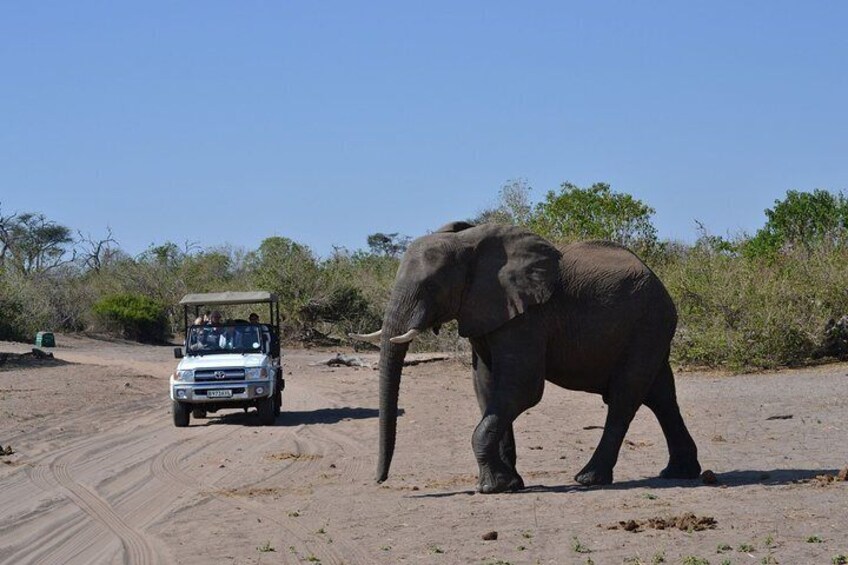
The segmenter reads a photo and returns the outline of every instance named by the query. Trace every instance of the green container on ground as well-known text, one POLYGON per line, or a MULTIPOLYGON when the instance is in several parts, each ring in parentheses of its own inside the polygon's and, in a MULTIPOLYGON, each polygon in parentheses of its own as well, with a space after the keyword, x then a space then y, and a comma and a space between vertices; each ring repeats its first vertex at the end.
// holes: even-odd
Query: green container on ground
POLYGON ((43 332, 37 332, 36 336, 35 345, 39 347, 55 347, 55 340, 53 332, 43 332))

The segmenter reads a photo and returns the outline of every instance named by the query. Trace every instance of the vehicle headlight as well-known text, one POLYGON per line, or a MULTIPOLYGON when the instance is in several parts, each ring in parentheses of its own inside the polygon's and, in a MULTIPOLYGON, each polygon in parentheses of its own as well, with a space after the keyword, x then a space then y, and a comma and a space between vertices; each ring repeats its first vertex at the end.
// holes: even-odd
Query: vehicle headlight
POLYGON ((174 373, 174 380, 184 382, 192 382, 194 379, 194 370, 179 370, 174 373))
POLYGON ((253 368, 247 368, 245 371, 245 376, 247 380, 258 380, 267 378, 267 369, 263 367, 255 367, 253 368))

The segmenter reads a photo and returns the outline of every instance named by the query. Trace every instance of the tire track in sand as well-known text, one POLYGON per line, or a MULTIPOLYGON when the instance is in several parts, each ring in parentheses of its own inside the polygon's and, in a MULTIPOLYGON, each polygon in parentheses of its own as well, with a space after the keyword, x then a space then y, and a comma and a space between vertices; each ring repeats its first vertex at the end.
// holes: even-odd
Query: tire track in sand
MULTIPOLYGON (((226 439, 231 434, 222 434, 198 448, 181 444, 171 444, 151 461, 151 471, 170 485, 179 484, 182 491, 186 487, 195 492, 209 496, 215 500, 232 508, 246 510, 279 528, 286 538, 294 541, 290 545, 299 545, 306 548, 312 557, 326 564, 371 564, 374 559, 363 553, 356 544, 334 536, 332 545, 316 538, 314 531, 298 523, 303 518, 291 517, 277 509, 271 508, 266 504, 244 496, 233 496, 224 492, 219 485, 229 478, 237 477, 241 471, 236 470, 215 481, 209 481, 200 476, 187 473, 182 463, 186 457, 203 451, 226 439)), ((309 455, 301 460, 292 459, 282 469, 263 476, 258 480, 240 485, 237 490, 257 488, 261 485, 268 486, 270 479, 275 484, 303 484, 313 479, 320 471, 320 462, 326 453, 327 443, 311 437, 304 442, 304 425, 293 428, 275 427, 273 431, 285 431, 282 438, 279 433, 271 434, 263 441, 252 444, 252 449, 246 456, 259 457, 274 445, 279 445, 283 439, 293 443, 295 454, 309 455)), ((286 562, 301 563, 300 558, 282 552, 279 556, 286 562)), ((285 507, 285 501, 290 498, 283 493, 282 499, 277 500, 275 505, 285 507)))
POLYGON ((102 510, 99 514, 80 506, 85 513, 62 522, 63 532, 73 527, 74 536, 50 536, 50 547, 40 547, 43 557, 39 562, 67 562, 77 555, 90 555, 90 546, 108 546, 117 536, 130 562, 135 563, 128 550, 148 547, 156 553, 159 563, 168 560, 161 552, 155 552, 156 542, 142 532, 159 516, 180 504, 177 496, 183 489, 157 471, 162 455, 175 449, 189 453, 198 452, 233 433, 234 429, 225 427, 212 430, 210 435, 191 438, 176 437, 164 449, 138 442, 139 435, 152 438, 161 437, 155 433, 169 427, 168 423, 159 423, 161 419, 157 415, 151 420, 154 426, 145 426, 132 438, 121 432, 78 442, 53 453, 51 465, 39 465, 31 477, 44 489, 66 488, 71 467, 77 474, 84 475, 108 461, 128 459, 121 451, 130 450, 135 460, 108 478, 114 488, 120 489, 110 499, 111 503, 85 487, 81 487, 102 502, 93 508, 102 510), (112 513, 123 518, 117 529, 108 527, 98 518, 103 518, 103 505, 111 509, 112 513), (120 475, 130 475, 129 470, 147 467, 147 477, 139 477, 130 483, 120 475), (61 468, 67 471, 64 482, 53 470, 61 468), (140 452, 153 449, 157 452, 151 456, 140 456, 140 452), (72 454, 83 461, 70 466, 72 454), (128 540, 121 538, 134 531, 137 535, 128 540))
MULTIPOLYGON (((271 510, 265 505, 245 497, 233 497, 222 493, 221 489, 216 483, 222 480, 210 482, 184 472, 181 463, 185 448, 179 445, 173 445, 163 451, 152 467, 155 473, 162 473, 163 479, 190 488, 232 508, 248 510, 257 516, 275 525, 286 534, 286 537, 308 548, 312 556, 323 563, 334 564, 351 563, 344 558, 357 550, 339 545, 339 550, 314 543, 312 532, 296 523, 296 519, 286 518, 284 514, 271 510)), ((240 489, 248 489, 265 482, 270 477, 266 475, 258 481, 245 484, 240 489)), ((301 560, 282 552, 283 562, 300 563, 301 560)), ((286 470, 274 473, 274 477, 286 476, 289 472, 290 464, 286 470)), ((267 442, 278 442, 279 438, 270 437, 267 442)), ((300 451, 301 448, 297 438, 292 438, 300 451)), ((238 475, 238 471, 234 471, 226 476, 238 475)), ((210 441, 206 447, 210 447, 216 441, 210 441)))
POLYGON ((126 560, 134 564, 153 564, 162 562, 161 557, 145 535, 131 527, 114 510, 110 505, 96 494, 75 481, 65 464, 53 462, 50 467, 54 476, 62 487, 66 490, 77 505, 93 519, 104 525, 118 537, 125 551, 126 560))
POLYGON ((75 557, 94 545, 107 545, 114 539, 107 526, 92 519, 69 495, 50 468, 58 460, 74 453, 96 447, 117 445, 124 432, 119 429, 103 434, 94 434, 77 439, 29 464, 24 471, 29 483, 44 493, 60 497, 63 501, 51 506, 40 506, 31 512, 28 521, 33 524, 29 536, 23 539, 18 535, 15 540, 18 551, 8 556, 8 563, 20 563, 24 562, 39 563, 72 562, 75 557))
POLYGON ((25 542, 15 556, 10 556, 16 563, 25 558, 31 558, 33 563, 72 562, 76 556, 98 554, 117 540, 124 551, 124 560, 133 563, 158 563, 166 561, 154 542, 144 534, 129 525, 121 513, 95 492, 80 484, 73 478, 69 460, 73 457, 84 462, 72 468, 83 474, 87 467, 96 467, 113 452, 133 451, 142 436, 151 432, 147 426, 139 426, 139 420, 147 424, 161 419, 154 408, 132 423, 123 422, 107 432, 93 434, 71 442, 43 457, 27 468, 26 473, 30 482, 42 491, 61 495, 78 511, 73 511, 69 508, 55 509, 42 520, 39 530, 50 532, 45 536, 38 536, 38 548, 35 552, 25 542))

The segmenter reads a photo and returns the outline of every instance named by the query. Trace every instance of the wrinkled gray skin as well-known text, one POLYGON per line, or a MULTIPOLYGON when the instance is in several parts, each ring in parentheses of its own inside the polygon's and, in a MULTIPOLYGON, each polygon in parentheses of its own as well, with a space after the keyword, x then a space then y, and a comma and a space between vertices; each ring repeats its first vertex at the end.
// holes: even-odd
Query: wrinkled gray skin
POLYGON ((402 259, 382 328, 380 364, 380 446, 377 481, 386 480, 395 446, 399 385, 408 343, 394 344, 389 339, 412 330, 438 329, 441 324, 457 319, 460 335, 469 339, 473 349, 473 382, 482 418, 473 433, 472 445, 479 467, 478 492, 489 493, 518 490, 525 486, 517 470, 513 422, 517 416, 540 401, 546 380, 567 389, 601 394, 609 408, 603 433, 594 455, 574 479, 584 485, 609 485, 624 437, 638 408, 644 404, 656 414, 669 448, 669 463, 659 476, 666 478, 696 478, 700 472, 696 447, 682 419, 676 399, 674 379, 668 358, 677 318, 674 304, 659 279, 630 251, 609 242, 575 243, 560 251, 540 237, 517 227, 453 223, 413 242, 402 259))

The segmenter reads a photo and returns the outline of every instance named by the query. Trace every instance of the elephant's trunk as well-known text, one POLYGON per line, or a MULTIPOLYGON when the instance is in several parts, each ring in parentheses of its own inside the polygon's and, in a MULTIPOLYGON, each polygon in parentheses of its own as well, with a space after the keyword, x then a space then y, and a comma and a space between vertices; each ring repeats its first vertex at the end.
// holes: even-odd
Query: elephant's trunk
POLYGON ((381 349, 379 369, 380 375, 380 405, 379 456, 377 474, 377 482, 382 482, 387 479, 396 441, 399 389, 403 364, 410 342, 396 343, 391 341, 392 336, 397 336, 409 330, 410 317, 406 312, 410 309, 398 306, 404 301, 394 296, 388 308, 381 337, 381 349))

